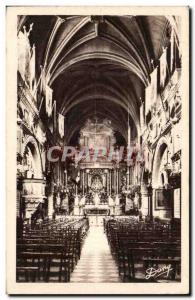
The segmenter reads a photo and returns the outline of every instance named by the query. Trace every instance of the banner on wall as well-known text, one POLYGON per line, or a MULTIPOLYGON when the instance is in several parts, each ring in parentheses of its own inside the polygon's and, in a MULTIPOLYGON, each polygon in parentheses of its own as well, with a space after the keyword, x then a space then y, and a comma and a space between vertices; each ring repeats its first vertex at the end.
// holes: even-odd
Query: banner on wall
POLYGON ((46 86, 46 112, 49 117, 51 116, 52 112, 52 99, 53 91, 47 84, 46 86))
POLYGON ((163 52, 160 58, 160 86, 163 87, 164 87, 166 78, 167 60, 167 49, 163 49, 163 52))
POLYGON ((174 31, 173 28, 171 32, 170 47, 170 71, 172 72, 174 64, 174 47, 175 49, 174 45, 175 41, 174 35, 174 31))
POLYGON ((151 74, 151 105, 152 105, 156 102, 157 98, 157 68, 155 68, 153 72, 151 74))
POLYGON ((153 104, 156 102, 157 98, 157 68, 155 68, 153 72, 151 74, 151 83, 145 89, 145 114, 147 115, 153 104))

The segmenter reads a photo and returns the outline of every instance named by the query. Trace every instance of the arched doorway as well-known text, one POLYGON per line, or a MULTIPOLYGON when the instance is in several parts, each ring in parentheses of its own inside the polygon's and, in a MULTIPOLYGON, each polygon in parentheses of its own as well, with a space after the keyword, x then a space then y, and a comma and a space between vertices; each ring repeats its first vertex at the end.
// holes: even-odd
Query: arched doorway
POLYGON ((42 167, 42 163, 39 149, 38 145, 36 141, 32 136, 28 136, 23 146, 23 160, 27 170, 25 178, 33 178, 42 179, 43 177, 42 167))
POLYGON ((169 175, 171 171, 171 161, 170 148, 168 143, 166 139, 163 137, 159 142, 157 145, 154 157, 153 164, 152 180, 153 194, 153 215, 154 217, 167 218, 171 218, 172 214, 173 200, 173 192, 169 184, 169 175))

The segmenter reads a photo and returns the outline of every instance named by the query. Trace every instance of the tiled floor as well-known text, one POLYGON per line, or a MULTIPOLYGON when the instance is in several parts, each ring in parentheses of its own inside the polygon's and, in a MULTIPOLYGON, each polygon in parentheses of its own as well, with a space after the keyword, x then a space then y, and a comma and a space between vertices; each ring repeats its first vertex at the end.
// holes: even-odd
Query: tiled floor
POLYGON ((118 270, 114 260, 112 258, 106 236, 103 231, 103 226, 91 226, 89 232, 82 250, 81 257, 71 276, 70 282, 93 282, 91 283, 99 282, 103 283, 112 282, 120 282, 120 279, 118 275, 118 270))

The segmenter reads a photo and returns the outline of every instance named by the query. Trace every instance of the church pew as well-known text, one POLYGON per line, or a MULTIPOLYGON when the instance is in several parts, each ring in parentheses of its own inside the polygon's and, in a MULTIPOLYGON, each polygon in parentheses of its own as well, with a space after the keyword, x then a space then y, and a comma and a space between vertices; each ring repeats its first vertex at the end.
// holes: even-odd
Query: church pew
MULTIPOLYGON (((131 220, 128 220, 119 218, 119 220, 115 219, 105 220, 105 230, 111 250, 111 252, 116 261, 118 265, 119 271, 124 281, 124 277, 129 277, 130 281, 135 279, 135 271, 138 265, 141 264, 143 270, 143 258, 146 259, 154 258, 159 259, 176 259, 181 257, 181 243, 179 230, 177 228, 177 235, 170 225, 171 224, 163 223, 154 223, 144 224, 144 222, 136 223, 132 224, 131 220)), ((142 273, 144 277, 144 269, 142 273)))
POLYGON ((38 267, 26 267, 22 266, 24 267, 16 267, 16 280, 19 281, 21 276, 23 277, 25 282, 31 281, 34 282, 38 279, 38 275, 39 269, 38 267))
MULTIPOLYGON (((42 228, 30 229, 24 231, 23 237, 17 240, 17 259, 18 275, 24 274, 23 279, 25 281, 29 280, 29 276, 25 268, 38 268, 38 280, 49 281, 52 276, 56 273, 54 277, 58 276, 58 282, 62 279, 66 281, 70 281, 70 274, 73 270, 80 256, 83 241, 87 233, 89 225, 86 219, 80 219, 76 221, 74 218, 74 222, 70 221, 65 224, 61 224, 61 222, 54 222, 55 226, 52 227, 51 222, 49 224, 49 228, 45 227, 44 230, 42 228), (57 272, 55 271, 57 267, 57 272)), ((17 278, 21 278, 19 275, 17 278)))

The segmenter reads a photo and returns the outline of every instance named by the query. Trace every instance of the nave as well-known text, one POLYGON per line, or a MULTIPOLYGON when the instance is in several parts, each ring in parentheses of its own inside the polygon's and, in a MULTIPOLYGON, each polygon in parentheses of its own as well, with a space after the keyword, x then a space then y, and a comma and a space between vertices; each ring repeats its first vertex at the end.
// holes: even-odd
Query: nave
POLYGON ((89 226, 89 222, 88 218, 62 218, 56 221, 45 222, 33 229, 26 227, 23 231, 22 236, 18 237, 17 244, 17 282, 83 282, 96 283, 100 282, 104 283, 131 282, 174 282, 180 281, 181 273, 181 265, 180 228, 167 223, 155 222, 151 223, 141 222, 132 217, 106 217, 104 220, 104 226, 89 226), (155 270, 162 270, 160 271, 155 274, 155 270))
POLYGON ((181 133, 182 115, 181 67, 182 55, 180 44, 181 20, 175 16, 127 16, 61 15, 35 16, 18 16, 18 64, 17 81, 18 85, 17 118, 17 193, 16 206, 17 232, 17 255, 16 278, 18 282, 147 282, 179 281, 181 277, 181 210, 183 203, 181 183, 182 175, 182 137, 181 133))

